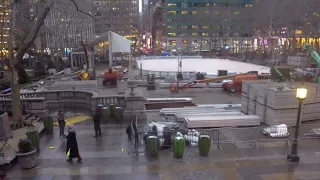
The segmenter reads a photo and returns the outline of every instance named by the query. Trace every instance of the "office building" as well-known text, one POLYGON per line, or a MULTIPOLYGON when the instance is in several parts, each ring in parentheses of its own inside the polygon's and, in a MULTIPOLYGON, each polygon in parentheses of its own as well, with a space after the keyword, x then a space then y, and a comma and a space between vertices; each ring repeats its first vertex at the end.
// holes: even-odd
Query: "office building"
POLYGON ((57 52, 61 55, 67 55, 71 50, 73 48, 80 46, 83 41, 89 41, 94 38, 93 31, 93 18, 86 14, 91 14, 91 0, 77 0, 77 4, 79 9, 85 13, 78 12, 74 4, 70 1, 58 1, 54 4, 56 8, 52 8, 45 20, 46 42, 48 50, 49 49, 52 51, 57 52))
POLYGON ((244 51, 252 46, 253 26, 253 9, 255 0, 206 0, 208 1, 194 0, 185 1, 177 0, 166 0, 165 3, 166 25, 166 47, 170 50, 175 50, 179 47, 185 52, 192 52, 227 49, 235 53, 244 51))

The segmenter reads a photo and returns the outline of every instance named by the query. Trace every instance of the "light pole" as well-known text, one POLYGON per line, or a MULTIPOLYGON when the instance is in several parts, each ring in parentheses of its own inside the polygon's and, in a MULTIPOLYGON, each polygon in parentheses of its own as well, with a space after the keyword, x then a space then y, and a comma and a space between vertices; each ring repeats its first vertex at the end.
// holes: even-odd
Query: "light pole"
POLYGON ((296 98, 297 98, 299 102, 297 118, 295 132, 295 134, 292 147, 291 153, 287 155, 287 159, 291 161, 292 162, 299 162, 300 157, 299 157, 297 152, 298 146, 298 137, 299 131, 300 119, 301 111, 303 100, 305 100, 307 95, 307 89, 302 87, 298 88, 297 89, 296 98))

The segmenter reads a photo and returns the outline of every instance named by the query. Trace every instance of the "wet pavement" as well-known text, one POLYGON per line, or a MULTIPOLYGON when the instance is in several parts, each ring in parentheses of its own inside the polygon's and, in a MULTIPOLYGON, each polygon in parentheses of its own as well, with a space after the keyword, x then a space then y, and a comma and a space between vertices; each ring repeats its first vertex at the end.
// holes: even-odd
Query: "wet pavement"
POLYGON ((58 137, 58 129, 56 126, 54 135, 43 135, 41 139, 41 148, 37 158, 38 164, 36 168, 28 170, 20 170, 18 163, 8 174, 9 179, 17 180, 20 179, 27 180, 31 179, 44 180, 135 180, 239 180, 308 180, 313 180, 320 179, 320 162, 319 139, 308 140, 304 140, 300 143, 299 152, 301 156, 301 163, 291 163, 286 161, 286 155, 290 150, 284 142, 276 142, 261 143, 259 149, 253 148, 244 143, 237 146, 230 144, 223 144, 223 151, 219 151, 213 144, 208 157, 199 157, 197 148, 187 148, 183 159, 174 159, 171 150, 161 150, 157 159, 149 159, 142 153, 138 154, 132 153, 132 144, 127 138, 125 131, 126 125, 116 124, 102 124, 103 136, 94 140, 93 124, 90 120, 76 125, 75 126, 80 153, 83 158, 83 162, 79 164, 75 162, 72 164, 66 162, 67 158, 65 154, 66 140, 58 137), (56 149, 48 149, 53 145, 56 149))

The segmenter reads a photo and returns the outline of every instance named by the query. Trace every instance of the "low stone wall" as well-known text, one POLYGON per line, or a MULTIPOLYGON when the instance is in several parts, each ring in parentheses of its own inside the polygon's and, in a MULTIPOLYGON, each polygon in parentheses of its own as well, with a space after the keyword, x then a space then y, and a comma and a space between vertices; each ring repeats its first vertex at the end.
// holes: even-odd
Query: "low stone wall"
MULTIPOLYGON (((47 117, 49 112, 48 111, 47 103, 46 102, 45 98, 41 97, 36 97, 38 98, 22 98, 21 101, 22 108, 24 109, 27 114, 32 114, 41 117, 47 117)), ((0 108, 5 111, 10 112, 12 112, 12 104, 11 99, 0 99, 0 108)))
MULTIPOLYGON (((37 116, 39 109, 39 100, 42 100, 44 104, 43 106, 46 112, 41 112, 44 116, 51 112, 57 111, 60 107, 60 109, 68 109, 72 108, 77 109, 87 109, 89 113, 93 112, 99 104, 107 105, 110 104, 114 104, 121 107, 124 107, 124 95, 114 96, 98 96, 98 93, 93 92, 89 91, 69 90, 61 91, 63 90, 49 90, 51 91, 33 92, 21 93, 20 95, 22 103, 28 111, 27 113, 36 114, 37 116)), ((6 110, 11 111, 11 95, 9 94, 7 95, 0 95, 0 103, 2 107, 6 110)))

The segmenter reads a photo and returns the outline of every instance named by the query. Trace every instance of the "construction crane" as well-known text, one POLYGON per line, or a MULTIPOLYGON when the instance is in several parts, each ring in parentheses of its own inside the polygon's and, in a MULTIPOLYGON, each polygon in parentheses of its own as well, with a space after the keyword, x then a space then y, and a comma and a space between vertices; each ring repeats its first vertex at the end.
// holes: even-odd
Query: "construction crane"
POLYGON ((79 79, 82 80, 89 80, 91 78, 92 74, 93 73, 89 73, 89 63, 88 50, 86 45, 86 41, 84 41, 83 40, 82 45, 84 49, 85 55, 86 64, 86 68, 85 71, 81 72, 79 75, 79 79))
MULTIPOLYGON (((316 64, 317 68, 320 68, 320 57, 318 53, 317 53, 307 42, 303 48, 302 47, 302 52, 306 52, 310 54, 311 58, 316 64)), ((317 74, 315 78, 315 82, 319 84, 320 84, 320 78, 318 74, 317 74)))

